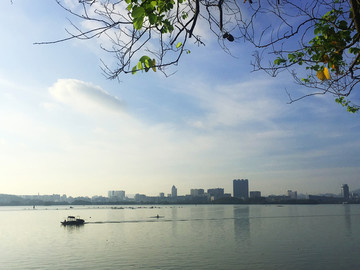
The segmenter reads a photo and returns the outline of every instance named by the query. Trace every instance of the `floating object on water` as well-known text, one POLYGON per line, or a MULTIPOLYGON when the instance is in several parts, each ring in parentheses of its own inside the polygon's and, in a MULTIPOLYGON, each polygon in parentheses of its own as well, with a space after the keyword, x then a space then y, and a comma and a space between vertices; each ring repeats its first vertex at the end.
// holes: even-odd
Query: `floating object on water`
POLYGON ((155 218, 159 219, 160 218, 164 218, 164 216, 155 215, 157 216, 153 216, 150 218, 155 218))
POLYGON ((75 218, 74 216, 68 216, 65 220, 60 223, 65 226, 72 225, 83 225, 85 222, 85 220, 78 217, 79 218, 75 218))

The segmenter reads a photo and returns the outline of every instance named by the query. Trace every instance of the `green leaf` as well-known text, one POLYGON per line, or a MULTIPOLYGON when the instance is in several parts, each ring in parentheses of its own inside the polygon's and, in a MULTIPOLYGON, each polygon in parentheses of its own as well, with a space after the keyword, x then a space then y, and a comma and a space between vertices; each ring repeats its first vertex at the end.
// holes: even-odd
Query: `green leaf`
POLYGON ((149 69, 151 66, 151 59, 149 58, 150 59, 145 59, 144 64, 145 64, 145 68, 149 69))
POLYGON ((148 16, 150 24, 152 25, 156 24, 157 20, 157 16, 153 13, 150 13, 148 16))
POLYGON ((149 56, 143 55, 145 56, 143 56, 138 60, 142 63, 145 63, 145 61, 151 60, 149 56))
POLYGON ((182 46, 182 42, 179 42, 176 46, 176 48, 178 48, 182 46))
POLYGON ((339 27, 340 29, 345 30, 347 29, 347 22, 343 20, 341 22, 340 20, 339 27))
POLYGON ((282 63, 286 63, 286 60, 284 58, 278 57, 278 58, 274 60, 274 64, 277 65, 281 65, 282 63))
POLYGON ((140 30, 142 27, 145 15, 145 11, 143 7, 135 6, 134 6, 132 11, 133 23, 134 27, 136 30, 140 30))
POLYGON ((153 9, 157 4, 157 2, 155 1, 151 1, 150 4, 150 5, 153 9))
POLYGON ((136 6, 134 6, 133 9, 132 14, 131 14, 134 19, 141 18, 139 17, 143 17, 145 16, 145 12, 144 8, 136 6))
POLYGON ((360 51, 360 48, 351 47, 350 49, 349 47, 349 53, 357 55, 360 51))
POLYGON ((141 29, 143 25, 144 17, 139 17, 136 19, 134 19, 133 23, 134 27, 136 30, 140 30, 141 29))
POLYGON ((135 65, 132 69, 132 73, 133 75, 137 73, 137 68, 135 65))
POLYGON ((137 69, 139 70, 143 70, 142 62, 139 61, 137 65, 137 69))
POLYGON ((155 73, 156 71, 156 61, 154 58, 152 61, 152 68, 155 73))

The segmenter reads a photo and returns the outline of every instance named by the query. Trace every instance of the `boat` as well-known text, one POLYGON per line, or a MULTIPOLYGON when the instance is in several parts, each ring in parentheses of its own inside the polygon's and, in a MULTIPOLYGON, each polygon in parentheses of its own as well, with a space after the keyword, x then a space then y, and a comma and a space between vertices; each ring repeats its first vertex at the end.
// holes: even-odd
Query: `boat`
POLYGON ((85 222, 85 220, 78 217, 72 216, 68 216, 65 220, 60 223, 65 226, 72 225, 83 225, 85 222))

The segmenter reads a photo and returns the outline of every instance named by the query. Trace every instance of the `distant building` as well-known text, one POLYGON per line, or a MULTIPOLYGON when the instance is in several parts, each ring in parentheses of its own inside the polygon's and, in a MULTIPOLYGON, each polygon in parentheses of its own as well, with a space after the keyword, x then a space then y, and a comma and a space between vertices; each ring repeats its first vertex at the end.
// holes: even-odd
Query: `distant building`
POLYGON ((125 199, 125 191, 121 190, 116 191, 114 190, 110 191, 108 191, 108 196, 109 200, 114 201, 124 201, 125 199))
POLYGON ((191 189, 190 191, 190 195, 194 197, 201 196, 203 196, 205 192, 204 193, 204 189, 191 189))
POLYGON ((134 199, 136 202, 146 202, 147 200, 147 196, 144 194, 135 194, 134 199))
POLYGON ((308 195, 308 199, 314 201, 321 203, 339 203, 343 201, 342 198, 336 197, 334 194, 331 196, 324 194, 326 195, 308 195))
POLYGON ((177 196, 177 189, 173 184, 171 191, 171 197, 176 198, 177 196))
POLYGON ((96 196, 92 196, 91 201, 94 203, 106 203, 110 200, 108 198, 101 196, 94 195, 96 196))
POLYGON ((261 198, 261 192, 259 191, 250 191, 250 198, 261 198))
POLYGON ((220 198, 223 198, 224 196, 224 189, 222 188, 215 188, 211 189, 208 189, 207 192, 209 194, 210 198, 210 200, 216 200, 220 198))
POLYGON ((233 196, 237 198, 248 199, 249 197, 249 192, 248 179, 234 179, 233 182, 233 196))
POLYGON ((297 199, 297 191, 288 190, 287 193, 288 197, 291 199, 297 199))
POLYGON ((159 195, 160 198, 164 198, 165 196, 164 192, 160 192, 159 195))
POLYGON ((341 187, 341 196, 345 199, 349 199, 350 196, 349 187, 347 184, 343 184, 341 187))

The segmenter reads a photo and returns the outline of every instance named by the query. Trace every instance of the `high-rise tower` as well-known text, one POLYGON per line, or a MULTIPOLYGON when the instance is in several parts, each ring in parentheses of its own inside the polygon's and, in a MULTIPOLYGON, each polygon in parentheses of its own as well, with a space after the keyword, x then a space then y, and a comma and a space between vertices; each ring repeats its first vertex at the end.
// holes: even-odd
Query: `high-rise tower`
POLYGON ((173 184, 171 191, 171 197, 176 198, 177 196, 177 189, 173 184))
POLYGON ((248 199, 249 195, 248 179, 234 179, 233 182, 233 196, 237 198, 248 199))
POLYGON ((341 187, 341 194, 343 198, 348 199, 349 199, 350 195, 349 190, 349 186, 347 184, 343 184, 341 187))

